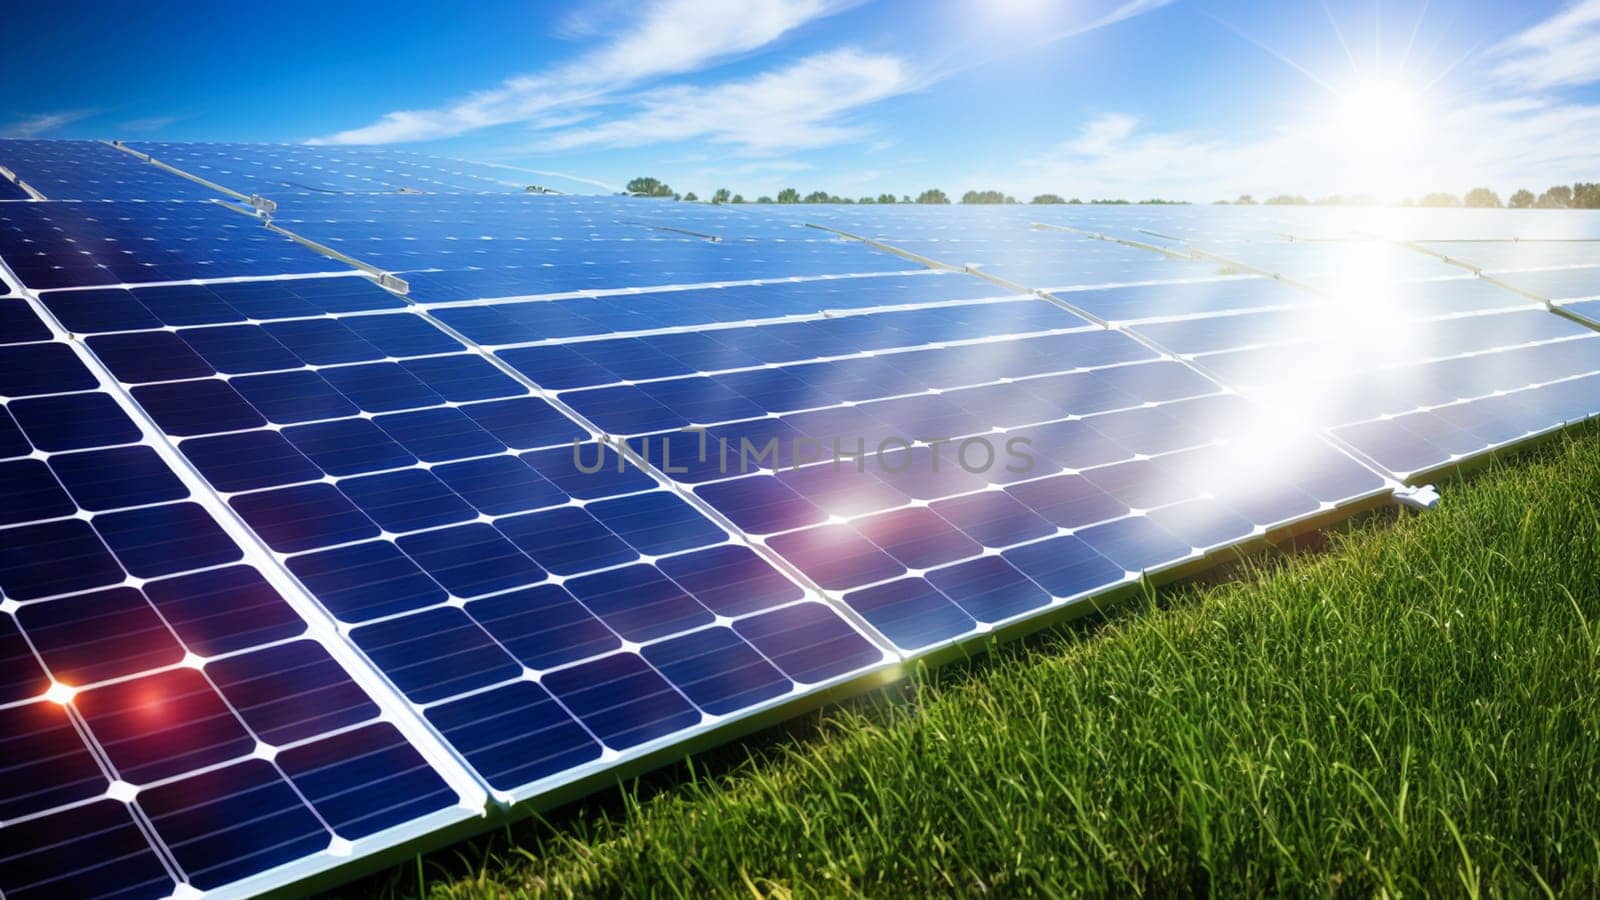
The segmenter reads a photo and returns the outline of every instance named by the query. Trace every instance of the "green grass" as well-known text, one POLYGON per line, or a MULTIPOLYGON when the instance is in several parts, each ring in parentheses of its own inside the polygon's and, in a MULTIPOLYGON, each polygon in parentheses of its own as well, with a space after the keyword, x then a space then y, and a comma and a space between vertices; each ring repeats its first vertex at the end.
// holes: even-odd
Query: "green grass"
POLYGON ((367 880, 354 888, 447 897, 529 895, 1035 894, 1596 894, 1600 885, 1600 440, 1591 432, 1446 488, 1441 508, 1422 516, 1377 516, 1334 537, 1322 552, 1253 564, 1225 584, 1176 589, 1114 613, 1095 626, 1065 628, 920 678, 897 693, 821 712, 791 730, 743 742, 710 758, 367 880))

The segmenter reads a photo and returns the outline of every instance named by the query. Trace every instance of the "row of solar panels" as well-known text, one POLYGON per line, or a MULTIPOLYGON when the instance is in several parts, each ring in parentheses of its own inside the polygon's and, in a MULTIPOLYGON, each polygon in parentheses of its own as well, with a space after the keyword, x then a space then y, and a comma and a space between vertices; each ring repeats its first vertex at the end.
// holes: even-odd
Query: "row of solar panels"
MULTIPOLYGON (((1217 250, 1330 289, 1322 294, 1187 254, 1184 238, 1162 238, 1174 255, 1029 226, 1042 210, 736 210, 613 198, 528 196, 507 190, 478 168, 401 152, 222 145, 140 146, 162 160, 239 192, 276 192, 275 224, 409 282, 404 298, 197 192, 198 186, 106 144, 0 141, 0 162, 50 201, 0 202, 0 256, 21 294, 0 300, 0 600, 8 770, 0 782, 0 893, 250 892, 304 879, 482 818, 485 802, 542 798, 891 673, 897 663, 1028 621, 1228 548, 1375 501, 1404 480, 1592 415, 1600 351, 1593 331, 1437 259, 1382 243, 1279 243, 1219 235, 1217 250), (936 270, 805 223, 823 224, 984 276, 936 270), (1331 276, 1365 272, 1354 290, 1331 276)), ((1600 284, 1579 242, 1540 243, 1537 269, 1498 276, 1538 291, 1600 284)))

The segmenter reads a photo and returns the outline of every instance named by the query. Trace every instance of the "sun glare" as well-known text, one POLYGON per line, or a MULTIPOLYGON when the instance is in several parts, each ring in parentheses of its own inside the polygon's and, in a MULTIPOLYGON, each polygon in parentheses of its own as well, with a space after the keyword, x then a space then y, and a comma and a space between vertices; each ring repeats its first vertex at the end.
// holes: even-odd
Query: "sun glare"
POLYGON ((1413 149, 1423 127, 1426 116, 1419 93, 1407 85, 1393 81, 1373 80, 1362 82, 1339 97, 1335 123, 1345 147, 1351 152, 1381 157, 1395 157, 1413 149))

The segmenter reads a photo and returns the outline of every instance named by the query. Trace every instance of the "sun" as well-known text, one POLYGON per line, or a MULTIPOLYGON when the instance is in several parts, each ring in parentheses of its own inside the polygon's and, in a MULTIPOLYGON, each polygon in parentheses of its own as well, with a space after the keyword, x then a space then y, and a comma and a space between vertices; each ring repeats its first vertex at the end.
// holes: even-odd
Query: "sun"
POLYGON ((1413 152, 1425 126, 1428 116, 1419 91, 1402 81, 1387 79, 1365 79, 1337 95, 1333 124, 1342 146, 1349 152, 1361 155, 1394 159, 1413 152))

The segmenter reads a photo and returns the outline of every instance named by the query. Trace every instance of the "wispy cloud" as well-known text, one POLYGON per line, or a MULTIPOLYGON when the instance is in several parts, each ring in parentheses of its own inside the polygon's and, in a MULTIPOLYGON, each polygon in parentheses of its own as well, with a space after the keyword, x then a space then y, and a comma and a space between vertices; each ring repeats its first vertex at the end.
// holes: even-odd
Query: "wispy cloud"
POLYGON ((1582 0, 1558 14, 1528 29, 1496 47, 1491 54, 1499 60, 1492 71, 1504 81, 1517 88, 1535 90, 1564 86, 1589 84, 1600 80, 1600 0, 1582 0))
POLYGON ((800 26, 843 9, 847 4, 840 0, 654 0, 637 20, 613 39, 559 67, 542 72, 516 77, 443 108, 393 111, 366 126, 318 139, 312 143, 356 144, 389 143, 445 138, 492 126, 533 120, 552 111, 604 101, 612 93, 656 78, 699 70, 710 64, 762 48, 800 26))
POLYGON ((139 133, 143 134, 159 132, 175 124, 195 118, 195 114, 178 114, 176 115, 156 116, 133 119, 122 123, 118 126, 121 131, 132 133, 139 133))
POLYGON ((758 153, 814 148, 859 138, 868 132, 865 126, 852 120, 849 114, 886 98, 906 92, 918 82, 908 63, 897 56, 844 49, 805 57, 785 67, 750 78, 706 87, 677 85, 646 92, 636 99, 637 111, 594 126, 557 132, 541 143, 541 149, 554 151, 590 147, 628 147, 688 140, 702 140, 758 153))
POLYGON ((33 138, 47 135, 95 114, 96 110, 70 110, 29 116, 0 129, 0 136, 12 138, 33 138))

